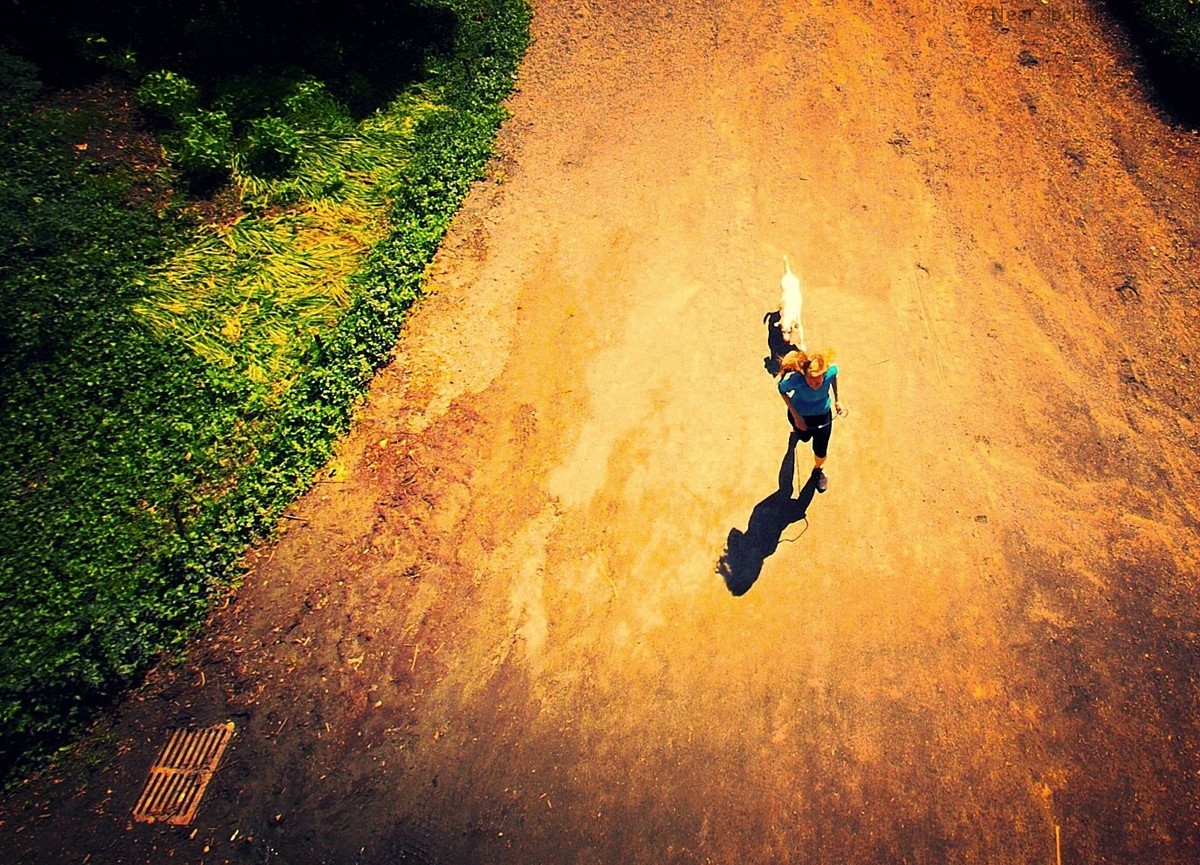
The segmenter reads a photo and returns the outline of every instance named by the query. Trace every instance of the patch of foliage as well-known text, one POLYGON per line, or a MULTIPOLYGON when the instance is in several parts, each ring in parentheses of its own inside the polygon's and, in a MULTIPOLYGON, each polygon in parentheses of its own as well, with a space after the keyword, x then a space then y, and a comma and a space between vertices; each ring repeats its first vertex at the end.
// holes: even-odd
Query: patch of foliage
MULTIPOLYGON (((424 82, 363 124, 318 77, 290 75, 245 130, 228 164, 252 215, 226 230, 231 239, 128 204, 122 181, 86 162, 30 107, 37 88, 28 64, 0 51, 0 124, 10 169, 0 179, 0 297, 7 314, 0 322, 0 602, 8 614, 0 627, 0 773, 7 774, 57 742, 135 679, 165 649, 180 645, 201 622, 213 590, 233 579, 246 546, 271 530, 283 509, 310 483, 351 421, 353 406, 392 348, 407 310, 421 292, 426 268, 470 184, 483 171, 528 34, 529 11, 524 0, 440 0, 437 20, 454 22, 447 49, 426 57, 424 82), (329 277, 327 291, 293 295, 276 311, 276 282, 310 266, 329 277), (321 246, 330 235, 351 235, 344 248, 321 246), (247 297, 259 304, 253 315, 241 309, 247 297)), ((187 86, 159 79, 164 118, 182 132, 199 111, 232 113, 220 105, 245 104, 236 79, 212 84, 209 102, 196 105, 187 86)), ((192 130, 198 153, 220 147, 192 130)))
POLYGON ((1147 66, 1156 87, 1170 107, 1186 119, 1194 122, 1200 118, 1200 5, 1196 0, 1116 0, 1115 7, 1129 23, 1145 47, 1147 66))
MULTIPOLYGON (((445 0, 202 0, 109 0, 103 4, 85 0, 8 0, 0 10, 0 33, 5 34, 56 85, 73 85, 94 77, 98 69, 136 77, 155 70, 170 69, 206 88, 235 76, 281 73, 289 77, 311 77, 323 81, 360 118, 386 102, 403 87, 419 79, 430 57, 450 51, 460 27, 474 25, 445 0)), ((476 3, 474 8, 486 10, 490 3, 476 3)))
POLYGON ((199 105, 200 95, 198 87, 181 74, 167 70, 159 70, 146 75, 135 94, 139 102, 151 116, 166 124, 181 124, 186 116, 196 110, 199 105))
MULTIPOLYGON (((192 447, 188 426, 215 433, 206 412, 221 396, 195 357, 181 347, 151 343, 129 311, 139 273, 162 258, 177 240, 175 222, 126 206, 112 180, 75 156, 52 128, 40 123, 29 104, 38 87, 31 68, 9 55, 0 55, 6 98, 0 120, 0 143, 8 158, 0 182, 0 300, 6 314, 0 320, 0 544, 0 602, 7 614, 0 632, 0 728, 4 763, 14 761, 23 745, 79 719, 88 702, 142 665, 169 622, 178 628, 193 611, 184 599, 198 589, 177 584, 157 565, 180 493, 214 467, 201 458, 181 467, 159 458, 164 451, 192 447), (178 391, 202 383, 194 404, 178 391), (140 595, 154 598, 150 616, 140 595)), ((215 448, 224 438, 209 434, 215 448)))
POLYGON ((178 129, 164 138, 171 161, 179 170, 192 189, 201 193, 214 190, 227 179, 227 174, 233 151, 233 127, 230 119, 223 111, 210 111, 201 109, 182 115, 179 121, 178 129))
POLYGON ((250 121, 245 148, 248 173, 265 177, 276 177, 288 175, 296 165, 302 145, 298 131, 281 117, 267 115, 250 121))

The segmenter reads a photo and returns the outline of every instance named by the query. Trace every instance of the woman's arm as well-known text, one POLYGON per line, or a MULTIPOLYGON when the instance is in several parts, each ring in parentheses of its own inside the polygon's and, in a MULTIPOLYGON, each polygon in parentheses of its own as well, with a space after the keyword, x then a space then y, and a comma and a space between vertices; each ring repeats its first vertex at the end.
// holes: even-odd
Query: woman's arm
POLYGON ((835 412, 840 413, 841 409, 838 393, 838 380, 836 374, 830 381, 832 391, 834 400, 834 406, 835 412))
POLYGON ((804 431, 807 429, 802 416, 797 414, 786 394, 781 393, 781 396, 788 408, 789 413, 795 425, 799 430, 804 431))

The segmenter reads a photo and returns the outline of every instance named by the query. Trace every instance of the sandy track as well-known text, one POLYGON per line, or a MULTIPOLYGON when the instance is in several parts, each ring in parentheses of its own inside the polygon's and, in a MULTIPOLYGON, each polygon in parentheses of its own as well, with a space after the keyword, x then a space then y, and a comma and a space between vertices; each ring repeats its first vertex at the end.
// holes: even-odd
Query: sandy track
POLYGON ((1144 103, 1111 25, 1076 5, 1041 5, 1032 19, 998 23, 969 4, 545 1, 492 175, 475 189, 434 266, 435 293, 421 306, 326 479, 296 507, 284 538, 258 554, 248 579, 184 666, 164 671, 114 719, 108 741, 124 752, 89 771, 81 761, 6 798, 0 835, 30 858, 74 848, 102 861, 391 862, 1054 862, 1057 825, 1065 862, 1185 863, 1200 857, 1197 703, 1197 269, 1199 140, 1163 124, 1144 103), (834 432, 826 496, 797 488, 782 407, 763 362, 783 252, 805 277, 808 343, 836 347, 850 416, 834 432), (197 822, 197 834, 125 823, 163 726, 232 718, 240 733, 197 822))

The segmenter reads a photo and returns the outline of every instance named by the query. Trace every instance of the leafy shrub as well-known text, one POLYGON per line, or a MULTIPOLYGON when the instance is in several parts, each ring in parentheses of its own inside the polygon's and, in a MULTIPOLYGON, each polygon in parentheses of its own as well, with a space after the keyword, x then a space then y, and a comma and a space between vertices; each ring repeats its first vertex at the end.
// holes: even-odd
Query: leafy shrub
POLYGON ((135 96, 142 107, 153 116, 171 126, 179 126, 185 116, 197 110, 199 103, 199 88, 182 75, 168 70, 160 70, 147 75, 135 92, 135 96))
POLYGON ((232 140, 233 130, 229 117, 222 111, 198 110, 180 117, 178 132, 168 138, 170 157, 185 179, 194 190, 202 193, 211 190, 227 178, 233 152, 232 140))
POLYGON ((1200 4, 1192 0, 1146 0, 1136 4, 1139 17, 1144 23, 1152 46, 1171 64, 1181 71, 1186 70, 1194 75, 1200 72, 1200 4))
MULTIPOLYGON (((153 332, 138 313, 150 271, 182 247, 179 224, 120 203, 18 109, 0 130, 8 165, 0 180, 0 301, 6 310, 0 324, 0 608, 0 776, 59 741, 147 667, 164 648, 179 646, 202 620, 209 591, 234 576, 246 545, 270 530, 282 511, 312 480, 351 421, 354 404, 393 346, 407 310, 420 293, 426 268, 470 184, 483 170, 527 35, 529 12, 524 0, 442 0, 459 18, 453 62, 436 63, 428 90, 445 96, 437 106, 407 102, 401 119, 379 114, 357 130, 366 150, 385 156, 389 124, 405 127, 407 148, 389 164, 379 192, 368 189, 350 169, 336 168, 343 180, 314 170, 310 184, 346 183, 378 210, 387 199, 391 234, 377 244, 351 280, 351 299, 334 324, 313 338, 303 365, 278 393, 266 394, 251 379, 207 358, 180 339, 153 332)), ((177 150, 190 130, 197 151, 216 155, 231 138, 233 124, 225 113, 197 111, 182 115, 177 150)), ((212 155, 202 166, 226 164, 212 155)))
POLYGON ((130 77, 135 76, 138 66, 136 54, 127 46, 114 45, 104 36, 94 33, 83 35, 80 53, 83 58, 105 69, 130 77))
POLYGON ((332 133, 347 131, 352 128, 353 123, 348 111, 328 90, 322 82, 306 77, 294 83, 289 94, 282 100, 285 116, 290 124, 298 130, 319 130, 332 133))
MULTIPOLYGON (((213 86, 213 98, 207 99, 198 87, 176 72, 162 71, 147 76, 136 95, 147 112, 170 129, 163 137, 167 145, 169 162, 181 173, 190 191, 204 195, 228 178, 231 170, 258 177, 277 178, 289 175, 298 162, 305 140, 317 136, 352 136, 356 127, 346 107, 330 94, 323 83, 309 78, 263 73, 234 76, 213 86)), ((296 196, 279 192, 273 203, 296 196)))
POLYGON ((288 122, 279 117, 268 116, 250 121, 245 147, 246 165, 250 172, 261 176, 276 177, 285 175, 295 166, 300 150, 300 137, 288 122))
POLYGON ((206 88, 212 107, 225 112, 233 121, 237 129, 242 130, 249 120, 266 115, 279 113, 279 106, 293 90, 295 77, 299 73, 295 70, 278 73, 260 70, 226 77, 213 82, 206 88))
POLYGON ((1200 122, 1200 13, 1200 3, 1195 0, 1117 0, 1114 7, 1126 20, 1145 48, 1146 68, 1156 89, 1168 108, 1188 122, 1200 122))
POLYGON ((0 101, 0 123, 7 128, 11 114, 23 113, 40 89, 36 67, 27 61, 11 53, 0 46, 0 101))

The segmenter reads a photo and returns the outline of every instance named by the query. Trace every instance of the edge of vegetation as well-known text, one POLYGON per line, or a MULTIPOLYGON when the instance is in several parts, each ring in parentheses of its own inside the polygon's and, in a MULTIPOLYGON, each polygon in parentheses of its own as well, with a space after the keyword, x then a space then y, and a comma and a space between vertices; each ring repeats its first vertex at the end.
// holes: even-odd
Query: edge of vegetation
MULTIPOLYGON (((124 472, 145 490, 111 514, 112 531, 138 534, 135 551, 99 566, 86 559, 90 550, 107 542, 95 520, 79 529, 93 535, 79 540, 69 532, 75 503, 70 489, 43 494, 50 486, 69 487, 69 479, 55 475, 71 456, 58 451, 30 453, 14 481, 12 465, 0 466, 6 490, 18 490, 0 518, 33 526, 39 507, 66 529, 16 562, 7 550, 0 557, 0 603, 11 610, 38 600, 33 618, 0 626, 0 778, 9 778, 43 758, 132 682, 164 651, 180 646, 201 624, 211 596, 236 577, 247 546, 271 532, 283 510, 311 485, 351 422, 355 405, 391 351, 408 310, 422 292, 427 268, 471 184, 483 174, 529 37, 530 9, 527 0, 445 0, 460 16, 452 50, 428 61, 429 79, 441 94, 438 110, 422 113, 413 128, 406 162, 391 197, 388 231, 349 278, 350 300, 333 327, 312 339, 283 398, 268 406, 216 374, 178 339, 164 339, 157 357, 140 359, 120 343, 131 324, 101 301, 71 320, 58 288, 46 287, 45 307, 80 325, 62 352, 69 357, 103 358, 83 374, 96 380, 60 380, 59 373, 37 365, 46 329, 36 313, 0 333, 6 346, 30 344, 16 385, 0 380, 0 398, 25 400, 29 407, 17 420, 31 442, 64 420, 36 401, 60 393, 87 409, 76 437, 98 472, 124 472), (212 442, 208 453, 171 454, 160 469, 103 446, 110 424, 152 458, 201 440, 212 442), (231 427, 196 429, 229 407, 229 392, 240 389, 237 397, 252 409, 231 427), (179 418, 147 422, 139 415, 165 400, 192 402, 179 418), (112 597, 98 598, 94 570, 107 567, 100 581, 111 585, 112 597), (141 374, 160 391, 136 392, 141 374), (120 369, 123 380, 100 379, 96 374, 120 369), (149 367, 170 362, 170 375, 149 367)), ((141 211, 115 214, 116 236, 128 241, 105 249, 83 238, 63 274, 125 255, 130 262, 113 284, 96 286, 129 295, 119 301, 130 310, 146 298, 137 275, 149 273, 184 241, 143 249, 136 240, 147 232, 178 233, 167 222, 141 211)), ((62 207, 110 207, 100 198, 64 196, 62 207)), ((40 194, 11 212, 42 206, 40 194)), ((26 240, 32 229, 1 225, 26 240)), ((8 260, 0 260, 0 276, 7 277, 8 260)), ((0 190, 19 198, 21 187, 0 190)))
POLYGON ((1200 122, 1200 42, 1200 0, 1111 0, 1112 7, 1127 24, 1142 46, 1147 71, 1164 106, 1180 119, 1193 124, 1200 122))

